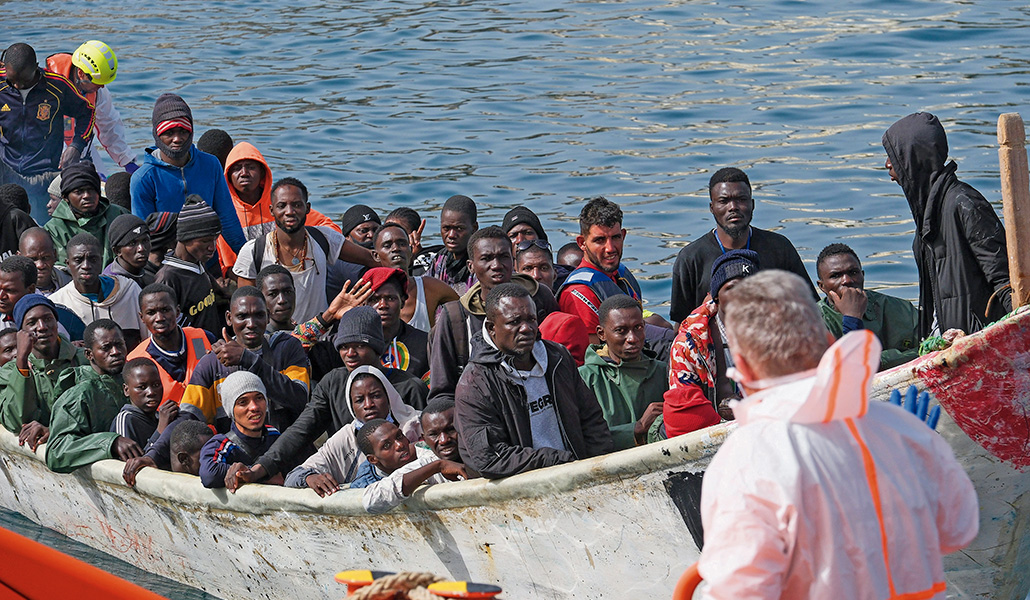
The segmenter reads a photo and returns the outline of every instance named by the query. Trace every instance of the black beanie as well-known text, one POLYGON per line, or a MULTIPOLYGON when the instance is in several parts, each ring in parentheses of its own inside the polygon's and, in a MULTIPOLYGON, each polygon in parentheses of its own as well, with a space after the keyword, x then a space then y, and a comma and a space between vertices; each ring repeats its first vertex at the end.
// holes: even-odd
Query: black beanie
POLYGON ((152 131, 155 142, 160 150, 171 158, 182 158, 187 154, 192 143, 193 131, 193 119, 191 109, 180 96, 170 93, 164 93, 156 100, 152 115, 152 131), (158 132, 158 126, 163 122, 176 119, 184 119, 190 123, 190 141, 180 152, 172 152, 160 139, 158 132))
POLYGON ((338 330, 334 340, 334 346, 338 351, 343 344, 356 342, 368 345, 375 351, 377 355, 382 355, 386 349, 386 343, 383 332, 381 318, 375 308, 367 305, 353 308, 344 313, 338 324, 338 330))
POLYGON ((65 167, 61 172, 61 196, 66 197, 72 191, 87 185, 92 186, 99 193, 101 189, 100 184, 100 178, 93 164, 87 161, 82 161, 65 167))
POLYGON ((105 184, 104 195, 112 205, 120 206, 131 211, 130 183, 131 175, 123 170, 109 175, 105 184))
POLYGON ((343 234, 347 237, 357 226, 370 221, 381 224, 380 216, 369 206, 360 204, 351 207, 344 213, 341 222, 343 234))
POLYGON ((502 225, 502 229, 507 235, 515 225, 522 224, 528 224, 536 233, 539 239, 548 240, 547 236, 537 215, 531 210, 524 206, 519 206, 510 210, 504 217, 502 225))
POLYGON ((221 224, 217 213, 198 195, 194 194, 187 197, 184 205, 179 213, 176 234, 177 241, 182 242, 204 237, 217 237, 221 232, 221 224))
POLYGON ((745 249, 729 250, 716 258, 712 266, 712 272, 710 290, 713 299, 717 299, 720 290, 727 282, 737 278, 747 277, 754 274, 761 268, 759 255, 754 251, 745 249))
POLYGON ((146 222, 131 213, 121 214, 112 221, 108 228, 107 235, 108 241, 112 249, 116 249, 126 245, 130 242, 144 235, 149 235, 149 229, 146 222))

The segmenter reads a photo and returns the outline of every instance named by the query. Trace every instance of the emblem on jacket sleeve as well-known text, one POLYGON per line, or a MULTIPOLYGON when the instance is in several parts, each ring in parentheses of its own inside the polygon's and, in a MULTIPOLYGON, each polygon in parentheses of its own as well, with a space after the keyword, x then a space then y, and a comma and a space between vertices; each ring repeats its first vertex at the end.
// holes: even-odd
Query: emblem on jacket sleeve
POLYGON ((42 121, 49 120, 51 113, 51 106, 47 102, 42 104, 38 105, 36 118, 42 121))

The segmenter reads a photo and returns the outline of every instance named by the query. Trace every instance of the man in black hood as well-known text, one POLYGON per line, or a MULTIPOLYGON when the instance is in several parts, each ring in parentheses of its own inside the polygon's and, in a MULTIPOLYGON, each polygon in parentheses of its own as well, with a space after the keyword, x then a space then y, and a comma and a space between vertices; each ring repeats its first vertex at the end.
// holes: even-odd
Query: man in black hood
POLYGON ((945 131, 937 117, 929 113, 914 113, 896 122, 883 135, 882 142, 888 157, 885 164, 892 180, 902 186, 917 228, 913 248, 918 269, 920 288, 919 308, 920 312, 919 332, 921 337, 955 328, 972 334, 1011 310, 1011 301, 1005 231, 991 204, 973 187, 959 180, 955 174, 958 165, 953 161, 947 162, 948 146, 945 131))

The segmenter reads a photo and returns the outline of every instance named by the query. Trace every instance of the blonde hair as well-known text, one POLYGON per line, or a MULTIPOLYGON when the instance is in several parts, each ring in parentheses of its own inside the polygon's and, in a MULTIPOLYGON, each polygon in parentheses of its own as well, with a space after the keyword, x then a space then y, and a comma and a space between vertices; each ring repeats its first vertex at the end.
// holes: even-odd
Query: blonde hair
POLYGON ((815 368, 828 346, 827 331, 809 284, 796 274, 780 270, 764 270, 744 279, 721 295, 719 312, 725 324, 731 348, 764 377, 779 377, 815 368))

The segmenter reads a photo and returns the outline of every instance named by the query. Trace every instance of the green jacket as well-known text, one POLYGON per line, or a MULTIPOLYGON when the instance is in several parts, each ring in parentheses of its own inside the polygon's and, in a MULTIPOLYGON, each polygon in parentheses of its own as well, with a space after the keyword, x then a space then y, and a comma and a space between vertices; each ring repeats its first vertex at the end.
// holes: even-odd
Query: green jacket
POLYGON ((17 368, 16 361, 12 360, 0 368, 0 424, 10 431, 18 434, 22 425, 36 420, 46 426, 50 425, 51 409, 58 396, 76 383, 70 368, 88 364, 83 351, 62 338, 58 356, 53 362, 47 362, 31 353, 28 359, 29 365, 29 376, 23 376, 17 368))
MULTIPOLYGON (((866 289, 868 302, 866 311, 862 318, 864 328, 873 332, 879 339, 883 347, 880 362, 880 370, 886 369, 903 364, 917 358, 920 339, 918 334, 919 316, 918 310, 908 301, 866 289)), ((834 337, 839 339, 843 333, 842 316, 824 297, 819 304, 825 324, 834 337)))
POLYGON ((640 360, 630 362, 624 361, 617 366, 597 354, 603 345, 592 345, 587 349, 583 366, 579 367, 579 372, 588 387, 594 392, 610 430, 616 451, 635 446, 634 431, 635 424, 650 403, 663 401, 663 395, 668 389, 668 364, 656 359, 654 354, 645 350, 640 360))
POLYGON ((46 447, 46 464, 54 472, 66 473, 99 460, 113 458, 112 447, 118 434, 110 431, 111 423, 128 400, 123 394, 122 378, 99 374, 90 366, 81 366, 73 370, 76 384, 61 395, 54 404, 50 428, 50 437, 46 447))
POLYGON ((57 263, 66 264, 66 243, 77 234, 85 231, 96 237, 101 243, 103 250, 103 264, 108 266, 114 259, 114 255, 107 238, 107 231, 110 224, 117 216, 127 213, 125 209, 111 204, 106 198, 101 198, 97 212, 94 216, 79 218, 74 214, 70 205, 67 200, 62 200, 56 208, 51 218, 43 227, 52 235, 58 258, 57 263))

